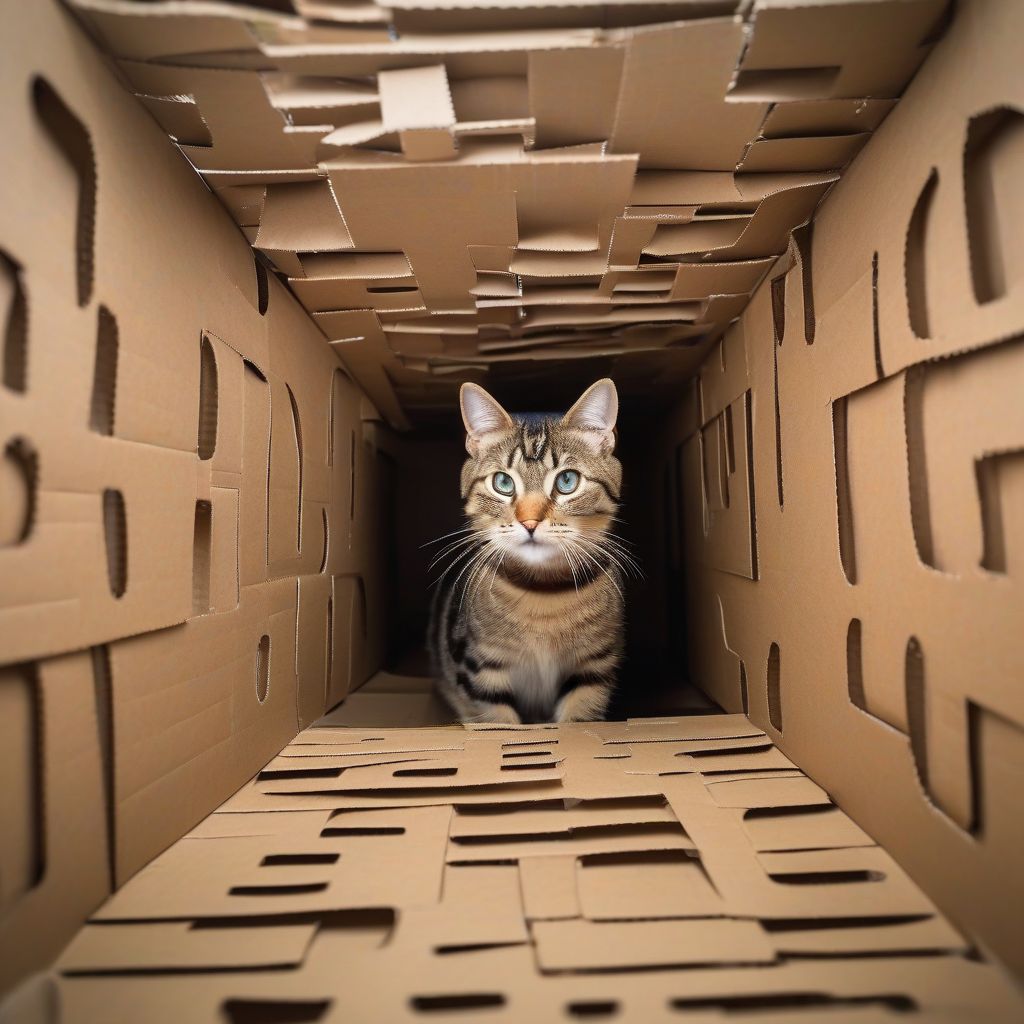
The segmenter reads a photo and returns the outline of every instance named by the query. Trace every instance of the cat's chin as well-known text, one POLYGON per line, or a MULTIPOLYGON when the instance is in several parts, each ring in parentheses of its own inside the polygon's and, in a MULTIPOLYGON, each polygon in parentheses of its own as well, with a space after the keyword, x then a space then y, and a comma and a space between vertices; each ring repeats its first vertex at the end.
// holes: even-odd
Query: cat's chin
POLYGON ((556 545, 542 541, 533 540, 518 544, 510 553, 513 558, 530 567, 537 568, 556 565, 565 561, 559 549, 556 545))

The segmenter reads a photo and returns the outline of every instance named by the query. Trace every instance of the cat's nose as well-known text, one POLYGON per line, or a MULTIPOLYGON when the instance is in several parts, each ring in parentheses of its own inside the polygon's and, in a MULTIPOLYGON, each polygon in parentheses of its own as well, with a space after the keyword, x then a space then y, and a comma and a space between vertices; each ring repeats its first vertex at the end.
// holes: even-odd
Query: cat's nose
POLYGON ((525 527, 531 536, 532 536, 539 524, 538 520, 533 519, 529 520, 520 520, 521 524, 525 527))

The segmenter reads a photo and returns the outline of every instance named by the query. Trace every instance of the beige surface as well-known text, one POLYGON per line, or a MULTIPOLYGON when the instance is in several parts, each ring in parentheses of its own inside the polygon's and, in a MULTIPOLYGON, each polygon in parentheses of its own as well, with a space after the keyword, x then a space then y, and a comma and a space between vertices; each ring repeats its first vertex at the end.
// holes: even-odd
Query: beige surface
POLYGON ((461 1018, 561 1021, 608 1001, 618 1020, 650 1022, 692 1005, 691 1019, 710 1020, 734 1005, 775 1012, 758 1020, 821 1020, 823 1011, 859 1021, 887 1019, 889 1009, 913 1007, 927 1020, 1012 1021, 1024 1006, 1001 971, 967 955, 970 948, 891 859, 792 767, 762 767, 750 781, 734 783, 771 744, 745 717, 733 715, 540 728, 396 729, 314 728, 302 733, 248 786, 119 890, 68 949, 54 973, 66 1024, 109 1019, 219 1021, 225 1005, 266 1013, 274 1002, 309 1021, 412 1021, 462 1007, 461 1018), (504 770, 525 760, 545 767, 526 773, 504 770), (728 802, 714 795, 721 786, 737 787, 728 802))

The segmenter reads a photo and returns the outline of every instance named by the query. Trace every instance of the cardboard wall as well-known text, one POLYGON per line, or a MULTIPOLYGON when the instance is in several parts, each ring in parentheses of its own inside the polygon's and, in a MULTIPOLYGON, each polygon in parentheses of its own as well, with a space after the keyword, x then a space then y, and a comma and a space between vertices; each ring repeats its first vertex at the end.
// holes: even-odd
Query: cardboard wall
POLYGON ((1024 35, 1024 8, 1011 2, 960 3, 952 26, 894 111, 824 205, 701 368, 696 420, 682 411, 662 450, 663 465, 682 480, 689 644, 694 678, 729 711, 744 711, 902 863, 965 931, 1016 969, 1024 969, 1021 784, 1024 779, 1024 651, 1019 630, 1024 618, 1024 267, 1019 228, 1024 211, 1019 184, 1024 168, 1024 87, 1017 43, 1024 35))
POLYGON ((387 432, 324 338, 276 277, 254 258, 246 240, 196 174, 57 4, 8 5, 1 77, 5 105, 0 216, 0 313, 4 321, 0 404, 0 729, 4 785, 0 863, 0 989, 47 962, 104 897, 242 784, 304 726, 380 666, 385 599, 377 499, 387 468, 387 432))

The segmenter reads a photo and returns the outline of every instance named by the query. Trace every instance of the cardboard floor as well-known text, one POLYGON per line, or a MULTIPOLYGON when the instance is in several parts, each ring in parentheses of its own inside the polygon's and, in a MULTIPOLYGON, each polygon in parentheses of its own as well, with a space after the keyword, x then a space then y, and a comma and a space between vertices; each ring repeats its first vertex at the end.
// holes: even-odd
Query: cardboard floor
MULTIPOLYGON (((709 1021, 750 1014, 758 1021, 916 1019, 971 1022, 1020 1020, 1024 1003, 1003 973, 984 962, 896 864, 742 714, 694 715, 543 727, 356 728, 320 723, 302 732, 249 783, 191 832, 144 868, 97 911, 35 991, 37 999, 58 1001, 64 1021, 321 1022, 612 1019, 709 1021)), ((410 680, 379 680, 373 694, 380 706, 412 706, 410 680)))

